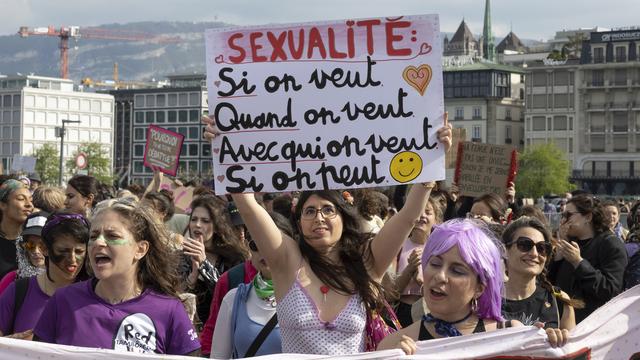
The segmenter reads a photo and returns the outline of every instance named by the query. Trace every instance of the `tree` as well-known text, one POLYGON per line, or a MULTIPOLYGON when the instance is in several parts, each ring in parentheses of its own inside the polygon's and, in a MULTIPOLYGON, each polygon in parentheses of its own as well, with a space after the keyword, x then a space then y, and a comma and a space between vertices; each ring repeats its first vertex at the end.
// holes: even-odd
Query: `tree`
POLYGON ((105 184, 111 185, 113 181, 112 170, 110 163, 110 155, 103 149, 103 145, 96 143, 83 143, 79 146, 78 150, 71 154, 72 158, 66 162, 66 167, 68 171, 72 175, 76 173, 76 158, 79 153, 84 153, 87 158, 87 174, 92 176, 101 182, 105 184))
POLYGON ((35 150, 32 156, 36 157, 36 162, 35 171, 39 174, 43 184, 52 185, 57 185, 59 177, 59 153, 56 144, 52 143, 45 143, 43 146, 35 150))
POLYGON ((520 156, 518 173, 516 180, 516 188, 519 194, 525 197, 529 197, 538 198, 544 195, 554 193, 558 194, 572 190, 574 186, 569 181, 571 167, 570 162, 566 160, 562 151, 554 144, 550 143, 527 148, 520 156))

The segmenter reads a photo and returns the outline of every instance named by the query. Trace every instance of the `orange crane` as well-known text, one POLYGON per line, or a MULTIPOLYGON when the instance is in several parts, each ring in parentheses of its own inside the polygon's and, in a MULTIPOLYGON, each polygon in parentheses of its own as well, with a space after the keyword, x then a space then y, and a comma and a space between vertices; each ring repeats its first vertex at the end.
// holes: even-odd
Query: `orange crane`
POLYGON ((69 39, 73 39, 76 41, 81 38, 94 39, 100 39, 130 41, 145 41, 161 43, 176 43, 182 40, 178 37, 159 36, 140 32, 133 32, 119 31, 97 28, 84 28, 81 30, 79 26, 64 26, 57 29, 53 26, 33 28, 22 26, 17 33, 23 38, 31 36, 48 36, 60 38, 60 47, 61 77, 65 79, 68 78, 68 59, 69 39))

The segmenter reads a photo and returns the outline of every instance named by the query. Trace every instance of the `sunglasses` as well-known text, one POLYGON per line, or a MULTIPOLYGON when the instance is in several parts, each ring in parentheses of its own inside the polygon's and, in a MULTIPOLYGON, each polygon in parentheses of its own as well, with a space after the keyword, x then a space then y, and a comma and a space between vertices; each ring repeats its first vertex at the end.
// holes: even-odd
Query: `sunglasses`
POLYGON ((527 237, 519 237, 518 239, 510 243, 510 246, 515 243, 516 246, 521 252, 526 253, 530 251, 535 246, 537 252, 541 255, 546 257, 547 255, 551 253, 551 244, 544 242, 538 242, 536 243, 531 239, 527 237))
POLYGON ((252 252, 258 252, 258 248, 257 245, 253 239, 249 239, 251 240, 248 240, 248 246, 252 252))

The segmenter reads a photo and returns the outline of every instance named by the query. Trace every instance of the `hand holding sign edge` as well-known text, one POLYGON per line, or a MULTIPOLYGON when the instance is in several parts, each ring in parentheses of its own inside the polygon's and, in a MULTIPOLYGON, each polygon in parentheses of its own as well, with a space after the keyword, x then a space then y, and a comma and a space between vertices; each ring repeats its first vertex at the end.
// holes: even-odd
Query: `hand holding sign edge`
POLYGON ((452 143, 452 126, 448 122, 448 112, 444 112, 444 123, 442 127, 437 131, 438 141, 444 145, 445 149, 445 153, 448 152, 451 147, 452 143))

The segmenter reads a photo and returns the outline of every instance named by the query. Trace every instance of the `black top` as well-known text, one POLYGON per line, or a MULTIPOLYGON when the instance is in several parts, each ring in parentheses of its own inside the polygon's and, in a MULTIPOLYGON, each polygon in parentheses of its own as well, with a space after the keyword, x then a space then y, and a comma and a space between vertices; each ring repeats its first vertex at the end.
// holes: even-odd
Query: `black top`
POLYGON ((10 272, 17 269, 16 240, 8 240, 4 237, 0 235, 0 279, 10 272))
POLYGON ((510 300, 503 297, 502 310, 502 314, 505 319, 512 320, 518 320, 527 326, 532 325, 536 322, 541 322, 545 324, 545 328, 558 328, 559 324, 560 312, 558 308, 558 304, 555 297, 552 293, 538 285, 533 294, 528 298, 520 300, 510 300))
MULTIPOLYGON (((427 329, 424 321, 421 321, 421 325, 418 340, 419 341, 435 339, 427 329)), ((477 333, 486 332, 485 328, 484 323, 482 319, 479 319, 476 326, 473 331, 473 333, 477 333)))
POLYGON ((585 309, 575 309, 576 323, 581 321, 598 308, 622 291, 624 271, 628 261, 624 244, 610 230, 597 235, 592 239, 577 241, 583 259, 575 269, 569 262, 562 260, 551 263, 549 270, 549 280, 568 294, 571 298, 580 299, 585 302, 585 309))

